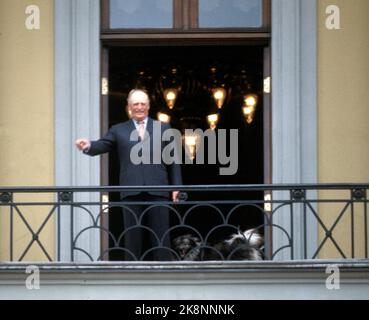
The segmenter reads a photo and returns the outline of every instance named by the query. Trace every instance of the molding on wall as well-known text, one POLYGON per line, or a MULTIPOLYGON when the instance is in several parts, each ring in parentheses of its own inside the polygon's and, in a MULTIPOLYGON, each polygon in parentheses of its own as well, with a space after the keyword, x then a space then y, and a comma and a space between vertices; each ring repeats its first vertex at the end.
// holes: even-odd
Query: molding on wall
POLYGON ((0 299, 109 299, 142 300, 148 299, 161 300, 226 300, 253 299, 348 299, 369 299, 369 275, 368 260, 324 261, 311 261, 269 262, 190 263, 99 263, 79 265, 71 264, 36 264, 40 272, 40 290, 28 290, 25 285, 25 279, 30 276, 26 272, 27 264, 0 265, 0 299), (327 268, 334 266, 340 269, 340 290, 330 290, 326 287, 327 279, 331 276, 331 272, 326 273, 327 268))
MULTIPOLYGON (((317 183, 317 5, 316 0, 272 0, 272 7, 272 156, 272 183, 317 183)), ((293 210, 294 247, 293 258, 304 258, 303 237, 303 210, 301 206, 294 205, 293 210)), ((311 213, 306 212, 308 240, 307 256, 312 255, 317 247, 317 222, 311 213)), ((290 231, 291 226, 291 207, 279 208, 273 219, 274 223, 290 231)), ((273 242, 274 248, 279 248, 287 244, 286 237, 280 232, 273 234, 273 242)), ((289 248, 278 253, 277 258, 284 260, 292 258, 289 248)), ((285 193, 275 192, 273 198, 289 199, 290 195, 285 193)), ((316 197, 315 193, 307 196, 316 197)))
MULTIPOLYGON (((100 134, 100 111, 99 94, 100 50, 99 35, 100 11, 99 0, 78 1, 70 0, 55 0, 55 141, 55 180, 57 186, 94 186, 100 184, 100 164, 98 158, 91 158, 84 155, 75 148, 74 142, 77 137, 85 137, 93 139, 98 138, 100 134)), ((70 247, 71 213, 65 210, 61 210, 61 259, 66 262, 71 260, 70 247)), ((80 239, 79 245, 98 256, 99 248, 95 246, 99 241, 99 232, 88 231, 80 239)), ((90 225, 90 218, 87 213, 75 208, 73 221, 75 233, 79 232, 84 226, 90 225)), ((77 194, 74 199, 80 201, 96 201, 97 194, 77 194)), ((87 257, 80 251, 74 258, 78 261, 84 261, 87 257)), ((96 217, 96 207, 93 211, 96 217)))

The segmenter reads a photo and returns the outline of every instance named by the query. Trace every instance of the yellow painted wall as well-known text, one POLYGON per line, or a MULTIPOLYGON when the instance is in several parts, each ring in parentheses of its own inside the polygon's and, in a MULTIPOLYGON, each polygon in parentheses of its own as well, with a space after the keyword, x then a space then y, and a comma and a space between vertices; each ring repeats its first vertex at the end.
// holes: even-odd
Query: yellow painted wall
MULTIPOLYGON (((49 186, 54 185, 54 77, 53 45, 54 27, 53 0, 0 0, 0 157, 0 186, 49 186), (25 23, 28 16, 25 11, 28 5, 37 5, 40 10, 40 30, 27 30, 25 23)), ((14 209, 14 228, 15 260, 19 257, 31 239, 29 230, 25 226, 19 213, 14 209)), ((3 207, 0 212, 0 261, 9 260, 9 210, 3 207)), ((20 207, 19 209, 35 231, 39 228, 51 208, 40 208, 20 207)), ((40 234, 41 241, 50 254, 54 255, 54 222, 52 218, 40 234)), ((35 242, 24 260, 44 260, 45 256, 35 242)), ((15 200, 24 201, 48 200, 50 196, 37 198, 24 195, 19 195, 15 200)))
MULTIPOLYGON (((318 167, 319 183, 359 182, 368 183, 369 179, 369 0, 318 0, 318 141, 318 167), (326 15, 325 10, 327 6, 334 4, 340 8, 340 30, 328 30, 325 25, 326 15)), ((351 224, 350 207, 348 207, 343 216, 338 228, 334 229, 334 237, 347 253, 351 253, 350 228, 351 224)), ((364 233, 363 216, 363 206, 356 205, 355 209, 354 224, 356 230, 355 234, 356 256, 363 256, 364 233)), ((320 214, 327 226, 331 226, 339 213, 343 210, 345 204, 340 205, 320 205, 320 214)), ((329 240, 320 257, 341 257, 329 240)), ((323 197, 336 197, 343 195, 349 198, 349 193, 328 192, 319 194, 323 197)), ((319 235, 321 241, 324 237, 324 233, 321 227, 319 235)))

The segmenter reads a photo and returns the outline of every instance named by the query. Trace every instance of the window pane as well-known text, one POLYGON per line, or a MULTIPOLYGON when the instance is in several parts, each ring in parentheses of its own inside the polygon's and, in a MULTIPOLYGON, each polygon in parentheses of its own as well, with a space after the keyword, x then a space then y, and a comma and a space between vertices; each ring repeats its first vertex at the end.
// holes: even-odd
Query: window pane
POLYGON ((199 0, 199 26, 203 28, 209 28, 214 27, 218 28, 237 27, 243 28, 248 27, 262 27, 262 0, 199 0))
POLYGON ((110 0, 110 28, 173 28, 173 0, 110 0))

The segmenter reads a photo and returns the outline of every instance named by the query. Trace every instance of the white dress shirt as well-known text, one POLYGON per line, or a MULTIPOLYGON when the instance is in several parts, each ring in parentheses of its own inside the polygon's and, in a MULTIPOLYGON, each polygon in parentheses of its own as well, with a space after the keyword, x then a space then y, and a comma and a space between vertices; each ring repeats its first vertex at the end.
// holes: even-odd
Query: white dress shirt
MULTIPOLYGON (((138 121, 134 119, 131 120, 134 122, 134 123, 136 130, 139 131, 139 124, 137 123, 138 121)), ((147 117, 143 120, 142 120, 144 123, 144 128, 146 132, 147 123, 148 121, 148 117, 147 117)))

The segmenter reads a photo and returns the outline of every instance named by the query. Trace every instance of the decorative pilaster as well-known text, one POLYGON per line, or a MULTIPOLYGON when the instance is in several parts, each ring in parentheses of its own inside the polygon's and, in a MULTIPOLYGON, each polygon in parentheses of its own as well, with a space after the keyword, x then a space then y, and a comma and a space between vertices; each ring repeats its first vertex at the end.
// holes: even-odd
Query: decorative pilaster
MULTIPOLYGON (((100 47, 99 38, 100 10, 99 0, 55 0, 55 141, 55 153, 56 157, 55 169, 56 175, 55 180, 57 186, 94 186, 100 184, 100 167, 99 158, 91 158, 84 155, 77 150, 74 145, 75 138, 84 137, 95 139, 100 136, 99 86, 100 47)), ((68 210, 63 209, 61 219, 61 260, 70 261, 70 241, 71 216, 68 210)), ((80 239, 82 247, 98 256, 100 247, 98 232, 90 232, 80 239)), ((74 209, 74 226, 76 232, 91 224, 90 217, 74 209)), ((97 194, 78 194, 74 196, 74 201, 94 201, 98 200, 97 194)), ((82 253, 74 257, 78 260, 85 260, 82 253)))
MULTIPOLYGON (((317 39, 316 0, 272 0, 272 124, 272 158, 273 183, 317 183, 317 39)), ((303 258, 303 214, 301 208, 294 207, 293 218, 294 242, 295 246, 294 258, 303 258)), ((316 220, 311 215, 307 215, 309 241, 307 250, 309 255, 316 248, 317 230, 316 220)), ((290 207, 279 208, 274 218, 274 223, 281 226, 287 230, 291 229, 291 222, 290 207)), ((287 244, 285 235, 273 228, 275 232, 273 236, 274 247, 278 248, 287 244)), ((277 257, 282 260, 291 259, 289 250, 283 250, 277 257)), ((290 195, 279 192, 275 192, 273 196, 289 200, 290 195)), ((309 192, 308 196, 315 196, 309 192)))

